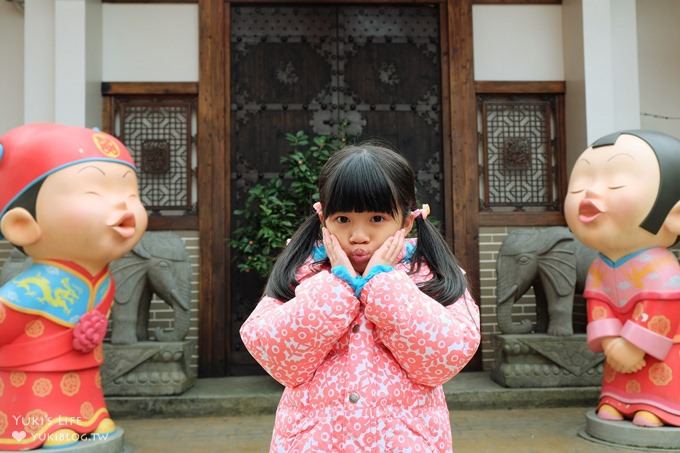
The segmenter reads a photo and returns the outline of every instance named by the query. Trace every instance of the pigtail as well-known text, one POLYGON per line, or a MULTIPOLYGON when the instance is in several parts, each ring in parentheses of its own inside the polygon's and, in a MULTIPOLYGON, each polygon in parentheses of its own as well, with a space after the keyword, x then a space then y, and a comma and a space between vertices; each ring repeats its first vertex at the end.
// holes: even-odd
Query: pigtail
POLYGON ((294 290, 297 285, 296 276, 297 269, 303 264, 313 251, 314 246, 320 235, 320 229, 321 225, 318 215, 314 214, 307 219, 297 230, 293 235, 290 241, 277 258, 270 275, 264 293, 265 295, 285 302, 291 299, 295 296, 294 290))
POLYGON ((412 260, 411 272, 417 272, 422 264, 427 263, 434 277, 419 286, 422 291, 445 306, 452 304, 464 294, 467 287, 467 282, 465 277, 448 245, 440 233, 430 221, 424 220, 420 216, 415 219, 417 230, 417 243, 412 260))

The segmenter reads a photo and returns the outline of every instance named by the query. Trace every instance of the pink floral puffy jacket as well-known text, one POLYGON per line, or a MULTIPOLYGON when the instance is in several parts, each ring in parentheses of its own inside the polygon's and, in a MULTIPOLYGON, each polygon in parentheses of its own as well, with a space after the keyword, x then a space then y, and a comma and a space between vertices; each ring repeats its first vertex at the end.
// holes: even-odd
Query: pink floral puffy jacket
POLYGON ((442 384, 457 374, 475 353, 480 341, 478 308, 467 291, 456 303, 445 307, 419 290, 415 284, 429 279, 429 270, 424 265, 417 274, 407 275, 408 263, 401 263, 393 270, 376 275, 363 288, 358 299, 350 285, 324 268, 313 270, 310 259, 298 270, 295 297, 285 303, 265 296, 239 331, 246 347, 267 372, 286 387, 278 406, 270 452, 452 452, 450 421, 442 384))

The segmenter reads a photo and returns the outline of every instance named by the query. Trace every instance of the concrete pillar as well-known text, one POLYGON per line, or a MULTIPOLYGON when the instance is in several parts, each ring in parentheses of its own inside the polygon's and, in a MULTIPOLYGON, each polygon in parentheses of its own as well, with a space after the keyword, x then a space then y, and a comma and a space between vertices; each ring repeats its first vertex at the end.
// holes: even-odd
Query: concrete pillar
POLYGON ((73 125, 88 126, 101 126, 101 96, 99 90, 101 79, 102 17, 100 0, 27 0, 25 12, 25 93, 25 122, 50 121, 73 125))
POLYGON ((583 49, 587 142, 589 143, 606 134, 620 129, 640 128, 640 98, 638 64, 636 10, 636 0, 582 0, 583 30, 583 49))

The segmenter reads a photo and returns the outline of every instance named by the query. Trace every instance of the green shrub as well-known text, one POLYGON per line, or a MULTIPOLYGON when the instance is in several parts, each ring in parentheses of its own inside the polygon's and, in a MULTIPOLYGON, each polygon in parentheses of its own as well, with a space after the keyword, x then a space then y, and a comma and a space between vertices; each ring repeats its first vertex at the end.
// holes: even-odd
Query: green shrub
POLYGON ((316 136, 311 139, 302 131, 286 134, 286 139, 291 148, 290 152, 281 157, 281 171, 279 175, 269 180, 260 182, 249 189, 243 209, 234 210, 234 215, 240 219, 240 226, 233 231, 230 245, 238 252, 238 269, 247 272, 254 271, 264 277, 268 276, 278 254, 303 220, 312 213, 312 204, 319 200, 317 185, 319 172, 331 154, 347 144, 342 127, 339 136, 316 136))

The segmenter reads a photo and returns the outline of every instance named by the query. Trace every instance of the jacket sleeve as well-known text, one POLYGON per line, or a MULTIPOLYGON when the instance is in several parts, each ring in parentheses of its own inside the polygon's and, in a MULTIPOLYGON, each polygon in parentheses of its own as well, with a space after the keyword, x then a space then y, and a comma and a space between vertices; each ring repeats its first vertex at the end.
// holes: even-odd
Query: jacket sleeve
POLYGON ((350 285, 324 270, 302 281, 296 288, 294 298, 284 303, 271 297, 264 297, 242 326, 240 330, 241 337, 247 349, 262 367, 276 380, 286 386, 292 387, 297 386, 309 380, 337 341, 346 333, 349 326, 359 312, 359 304, 350 285))
POLYGON ((416 282, 422 280, 423 270, 410 278, 402 268, 376 275, 365 286, 360 299, 365 304, 365 316, 374 324, 377 337, 390 351, 412 381, 419 384, 433 386, 442 384, 457 374, 473 356, 480 343, 479 311, 473 299, 467 291, 454 303, 446 307, 425 294, 417 287, 416 282))

